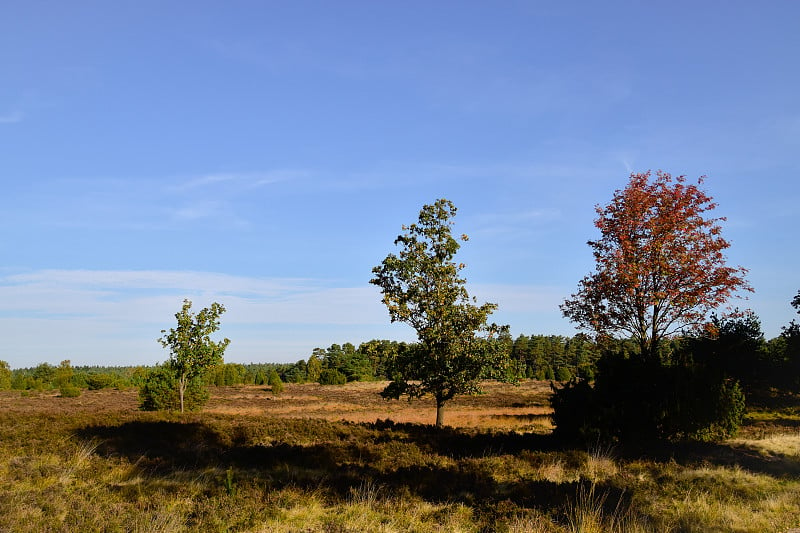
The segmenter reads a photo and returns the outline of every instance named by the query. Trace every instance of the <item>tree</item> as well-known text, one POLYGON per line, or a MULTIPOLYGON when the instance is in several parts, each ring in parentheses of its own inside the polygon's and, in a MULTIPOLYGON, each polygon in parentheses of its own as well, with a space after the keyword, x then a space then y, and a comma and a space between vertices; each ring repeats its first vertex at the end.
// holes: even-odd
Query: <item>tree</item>
POLYGON ((306 378, 309 382, 314 383, 319 381, 321 373, 323 369, 322 365, 322 361, 318 354, 317 355, 316 350, 309 358, 306 364, 307 373, 306 378))
POLYGON ((74 369, 72 368, 70 360, 63 360, 55 370, 53 381, 53 385, 60 388, 71 383, 74 373, 74 369))
POLYGON ((738 290, 752 290, 744 279, 746 268, 726 266, 723 252, 730 244, 722 238, 719 223, 725 218, 709 218, 705 215, 717 206, 698 186, 704 182, 702 176, 696 185, 686 184, 684 175, 675 178, 659 170, 653 182, 649 172, 631 175, 627 188, 615 192, 612 202, 605 207, 596 206, 598 215, 595 224, 601 233, 601 239, 587 242, 593 250, 597 271, 581 280, 578 291, 561 305, 562 314, 580 326, 603 336, 623 333, 632 337, 638 343, 641 356, 647 360, 658 360, 660 340, 673 333, 703 324, 708 314, 728 300, 738 290))
POLYGON ((271 388, 271 392, 275 395, 281 394, 284 388, 284 384, 281 379, 277 371, 273 368, 270 372, 268 379, 268 383, 271 388))
POLYGON ((0 390, 7 390, 11 388, 12 380, 12 372, 9 365, 6 361, 0 360, 0 390))
POLYGON ((54 380, 56 376, 56 368, 46 362, 43 362, 33 369, 32 377, 36 388, 40 390, 45 387, 52 388, 54 380))
MULTIPOLYGON (((469 297, 460 273, 465 266, 452 261, 461 244, 451 234, 452 219, 457 209, 449 200, 439 199, 432 205, 425 205, 420 212, 417 223, 402 227, 405 233, 397 237, 395 244, 403 247, 398 255, 390 254, 372 270, 374 277, 369 282, 380 287, 392 322, 404 322, 416 329, 419 344, 401 351, 389 361, 389 371, 392 381, 383 392, 384 397, 397 399, 403 394, 415 399, 431 392, 435 399, 437 412, 436 426, 443 426, 445 404, 456 395, 477 392, 480 379, 490 376, 493 371, 504 374, 504 361, 497 344, 488 341, 503 328, 487 325, 487 319, 498 306, 493 303, 475 304, 476 300, 469 297)), ((462 235, 461 240, 466 241, 468 236, 462 235)))
POLYGON ((184 396, 187 386, 191 380, 202 375, 206 370, 222 362, 224 352, 230 341, 226 338, 219 342, 212 341, 210 336, 218 330, 220 326, 219 316, 226 311, 224 306, 215 302, 209 308, 205 308, 195 315, 191 310, 192 302, 185 298, 181 311, 175 314, 178 323, 178 327, 160 331, 165 335, 158 340, 163 347, 170 349, 170 357, 166 365, 173 370, 177 378, 181 413, 184 412, 184 396))

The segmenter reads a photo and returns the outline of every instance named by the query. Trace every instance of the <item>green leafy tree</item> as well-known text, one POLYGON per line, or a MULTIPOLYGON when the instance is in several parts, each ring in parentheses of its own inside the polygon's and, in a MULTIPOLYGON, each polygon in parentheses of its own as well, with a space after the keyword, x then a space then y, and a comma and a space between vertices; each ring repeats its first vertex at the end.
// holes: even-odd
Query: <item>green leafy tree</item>
POLYGON ((5 361, 0 360, 0 390, 7 390, 11 388, 12 380, 12 372, 8 363, 5 361))
POLYGON ((211 340, 211 335, 220 328, 220 315, 225 312, 225 306, 215 302, 209 308, 205 308, 196 314, 191 311, 192 302, 185 298, 181 311, 176 313, 177 327, 169 330, 162 330, 163 337, 158 340, 163 347, 170 350, 170 357, 166 365, 175 372, 178 385, 178 393, 180 404, 180 411, 184 413, 184 400, 185 392, 190 381, 201 376, 210 368, 222 362, 224 352, 230 341, 226 338, 218 342, 211 340))
POLYGON ((63 360, 55 370, 55 376, 52 384, 60 389, 61 397, 79 397, 82 391, 72 382, 75 374, 72 366, 70 360, 63 360))
POLYGON ((323 369, 322 360, 319 355, 315 352, 309 358, 306 365, 306 378, 309 382, 314 383, 320 381, 320 376, 323 369))
MULTIPOLYGON (((507 359, 497 343, 488 342, 503 329, 487 323, 487 319, 498 306, 493 303, 476 304, 475 298, 470 298, 465 287, 466 280, 459 275, 464 265, 452 261, 461 244, 451 233, 452 220, 457 209, 449 200, 439 199, 432 205, 425 205, 419 213, 418 222, 402 228, 406 232, 396 238, 395 243, 402 248, 398 255, 389 254, 380 265, 373 268, 374 278, 369 282, 380 287, 392 322, 402 322, 410 325, 416 330, 419 342, 416 347, 401 351, 389 364, 392 381, 383 392, 384 397, 397 399, 403 394, 413 398, 432 393, 436 403, 436 426, 444 424, 444 410, 446 403, 456 395, 479 391, 479 380, 485 377, 504 375, 507 359)), ((468 236, 462 235, 461 240, 466 241, 468 236)))
POLYGON ((32 374, 33 386, 28 388, 35 388, 40 390, 46 388, 53 388, 53 382, 56 376, 56 368, 48 363, 44 362, 35 367, 32 374))
POLYGON ((74 373, 74 369, 72 368, 70 360, 63 360, 55 370, 55 375, 53 381, 53 385, 60 388, 71 383, 74 373))

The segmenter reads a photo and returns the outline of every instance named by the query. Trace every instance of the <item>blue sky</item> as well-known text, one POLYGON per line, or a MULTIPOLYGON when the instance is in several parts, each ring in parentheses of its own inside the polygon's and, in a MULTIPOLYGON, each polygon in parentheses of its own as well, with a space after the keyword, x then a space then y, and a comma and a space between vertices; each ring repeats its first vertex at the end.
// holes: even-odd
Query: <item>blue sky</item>
POLYGON ((500 305, 494 320, 511 325, 512 334, 575 334, 557 306, 594 267, 586 241, 595 237, 594 205, 607 203, 632 171, 661 170, 694 178, 707 174, 704 189, 718 201, 731 264, 746 266, 755 293, 737 306, 753 308, 771 338, 796 315, 788 303, 799 289, 797 231, 800 226, 800 31, 800 2, 763 2, 153 2, 8 2, 0 19, 0 318, 1 358, 16 368, 70 358, 74 364, 154 364, 168 357, 156 341, 161 329, 171 327, 184 297, 200 308, 216 300, 227 306, 220 333, 232 339, 226 359, 241 362, 295 361, 308 356, 314 347, 379 338, 413 340, 413 330, 390 322, 377 289, 368 284, 372 269, 391 251, 402 224, 414 222, 421 206, 444 196, 459 207, 455 231, 471 235, 460 253, 471 294, 500 305))

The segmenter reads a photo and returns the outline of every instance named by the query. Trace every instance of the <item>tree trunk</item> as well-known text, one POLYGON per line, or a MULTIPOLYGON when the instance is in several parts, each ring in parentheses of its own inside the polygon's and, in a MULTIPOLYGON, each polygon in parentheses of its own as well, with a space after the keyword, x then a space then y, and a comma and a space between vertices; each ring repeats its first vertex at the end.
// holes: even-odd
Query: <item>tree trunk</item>
POLYGON ((184 395, 186 387, 186 379, 183 375, 179 379, 179 389, 180 409, 181 413, 184 413, 184 395))
POLYGON ((445 401, 437 399, 436 414, 436 427, 439 428, 443 427, 444 421, 444 409, 445 401))

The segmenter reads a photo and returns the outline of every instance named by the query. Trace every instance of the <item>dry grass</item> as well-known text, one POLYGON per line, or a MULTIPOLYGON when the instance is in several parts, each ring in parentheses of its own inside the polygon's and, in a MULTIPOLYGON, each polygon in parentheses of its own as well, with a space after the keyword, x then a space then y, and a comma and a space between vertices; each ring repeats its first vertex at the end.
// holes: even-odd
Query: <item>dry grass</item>
MULTIPOLYGON (((411 401, 388 401, 381 398, 379 393, 385 386, 386 382, 361 382, 339 387, 314 384, 288 384, 281 396, 272 396, 265 387, 255 386, 219 387, 206 408, 207 412, 234 415, 262 415, 299 418, 316 418, 334 421, 344 420, 358 423, 391 420, 399 423, 432 424, 435 420, 435 406, 432 400, 411 401)), ((485 394, 457 398, 449 403, 446 410, 446 424, 453 427, 464 428, 501 429, 527 431, 538 429, 542 432, 549 432, 552 428, 549 417, 551 412, 548 399, 550 392, 547 382, 529 381, 517 387, 493 382, 484 385, 485 394)))
POLYGON ((432 402, 383 401, 379 396, 381 383, 349 384, 341 388, 290 384, 279 397, 262 387, 211 388, 212 398, 204 412, 186 415, 138 412, 136 391, 87 391, 77 398, 59 398, 56 393, 0 392, 0 531, 246 531, 250 532, 347 531, 507 531, 511 532, 786 531, 800 524, 800 433, 786 431, 794 412, 757 416, 758 432, 746 430, 743 438, 719 445, 699 447, 669 447, 641 452, 600 447, 586 451, 559 448, 549 435, 548 384, 527 381, 518 387, 489 383, 485 395, 462 398, 450 404, 444 430, 430 428, 435 415, 432 402))

